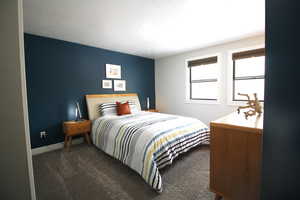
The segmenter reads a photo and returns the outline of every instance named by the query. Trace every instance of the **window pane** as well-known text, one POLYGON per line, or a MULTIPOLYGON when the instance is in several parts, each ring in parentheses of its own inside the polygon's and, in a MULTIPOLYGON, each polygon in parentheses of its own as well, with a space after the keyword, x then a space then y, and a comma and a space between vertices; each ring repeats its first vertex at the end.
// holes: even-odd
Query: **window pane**
POLYGON ((243 96, 238 95, 238 93, 248 94, 252 96, 254 94, 252 93, 257 93, 259 101, 260 100, 264 100, 264 79, 251 79, 249 80, 236 80, 235 83, 235 100, 247 100, 246 97, 241 97, 243 96))
POLYGON ((209 64, 207 65, 203 65, 199 66, 191 67, 191 79, 193 80, 210 79, 216 79, 217 77, 218 68, 217 70, 217 64, 209 64))
POLYGON ((217 99, 218 95, 218 93, 217 82, 204 82, 200 83, 190 83, 192 84, 191 87, 192 91, 191 92, 191 98, 194 99, 217 99))
POLYGON ((263 56, 259 56, 261 57, 256 57, 244 59, 240 59, 235 61, 235 77, 255 76, 264 75, 265 69, 265 57, 263 56))

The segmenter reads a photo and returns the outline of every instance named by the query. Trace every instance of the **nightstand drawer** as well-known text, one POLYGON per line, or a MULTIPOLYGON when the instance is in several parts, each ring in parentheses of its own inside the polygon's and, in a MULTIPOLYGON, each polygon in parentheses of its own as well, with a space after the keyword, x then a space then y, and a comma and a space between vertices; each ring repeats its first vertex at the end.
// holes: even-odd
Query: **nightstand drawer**
POLYGON ((86 121, 78 122, 65 122, 64 125, 64 133, 68 135, 74 135, 83 133, 88 132, 90 132, 91 128, 91 122, 87 120, 86 121))

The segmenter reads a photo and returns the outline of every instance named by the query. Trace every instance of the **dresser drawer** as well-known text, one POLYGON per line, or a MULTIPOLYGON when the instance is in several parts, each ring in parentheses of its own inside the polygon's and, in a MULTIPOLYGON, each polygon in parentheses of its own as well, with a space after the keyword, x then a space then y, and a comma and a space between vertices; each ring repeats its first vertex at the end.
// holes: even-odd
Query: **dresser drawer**
POLYGON ((64 126, 64 133, 68 135, 75 135, 83 133, 90 132, 91 128, 91 122, 87 120, 86 121, 78 122, 65 122, 63 128, 64 126))

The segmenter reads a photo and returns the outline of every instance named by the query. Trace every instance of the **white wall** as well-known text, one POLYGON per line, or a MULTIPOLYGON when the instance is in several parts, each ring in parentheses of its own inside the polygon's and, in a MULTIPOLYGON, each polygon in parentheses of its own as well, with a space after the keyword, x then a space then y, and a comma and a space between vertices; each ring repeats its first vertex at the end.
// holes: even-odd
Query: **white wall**
POLYGON ((264 44, 264 35, 262 35, 220 45, 218 45, 206 48, 173 56, 157 59, 155 61, 155 79, 156 101, 156 108, 161 112, 189 116, 194 117, 199 119, 208 125, 210 121, 211 121, 230 113, 236 110, 236 106, 228 105, 227 100, 227 68, 231 66, 228 61, 229 51, 233 51, 237 49, 252 47, 264 44), (205 56, 214 54, 220 54, 219 60, 221 73, 220 82, 220 104, 191 103, 186 103, 186 60, 191 58, 205 56))
POLYGON ((0 3, 0 22, 1 26, 0 37, 0 91, 1 95, 0 102, 0 123, 1 127, 0 150, 0 199, 27 200, 35 200, 34 180, 33 176, 31 152, 29 137, 28 115, 27 106, 26 85, 25 76, 24 43, 22 5, 22 0, 2 0, 0 3))

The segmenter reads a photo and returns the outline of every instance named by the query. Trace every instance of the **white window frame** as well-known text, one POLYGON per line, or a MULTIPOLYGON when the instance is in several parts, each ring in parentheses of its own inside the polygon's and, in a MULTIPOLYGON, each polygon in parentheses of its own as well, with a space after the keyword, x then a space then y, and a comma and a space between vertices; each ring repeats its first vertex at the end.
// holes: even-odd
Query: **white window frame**
POLYGON ((214 54, 207 54, 203 56, 201 56, 190 58, 185 60, 185 64, 186 80, 185 89, 186 93, 185 98, 185 103, 190 104, 198 104, 196 103, 203 104, 220 104, 221 102, 220 82, 221 80, 221 53, 216 53, 214 54), (217 99, 215 100, 204 100, 198 99, 200 100, 194 100, 190 99, 190 75, 189 71, 188 62, 191 61, 199 59, 209 58, 210 57, 217 57, 217 61, 218 60, 216 64, 218 69, 217 78, 217 88, 218 92, 217 99))
MULTIPOLYGON (((245 51, 262 48, 266 48, 264 44, 259 44, 261 45, 249 46, 244 48, 240 48, 228 51, 228 58, 227 62, 228 64, 226 77, 227 81, 227 103, 228 105, 237 106, 245 105, 245 102, 243 101, 233 101, 233 94, 232 96, 233 90, 233 64, 232 55, 235 53, 245 51)), ((261 102, 262 104, 265 102, 261 102)))

